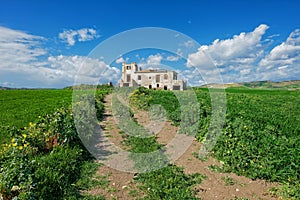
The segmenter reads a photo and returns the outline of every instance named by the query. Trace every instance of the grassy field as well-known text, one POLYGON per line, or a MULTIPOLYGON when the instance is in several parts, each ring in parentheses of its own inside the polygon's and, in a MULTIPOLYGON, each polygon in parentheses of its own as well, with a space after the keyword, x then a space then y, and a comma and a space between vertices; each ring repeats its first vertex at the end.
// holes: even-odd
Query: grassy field
MULTIPOLYGON (((258 178, 283 183, 284 189, 280 190, 280 194, 289 198, 300 199, 300 153, 300 91, 276 90, 269 90, 234 88, 227 88, 226 93, 227 104, 225 124, 223 125, 222 134, 213 150, 212 155, 225 163, 222 169, 226 172, 234 172, 239 175, 244 175, 254 179, 258 178)), ((148 96, 135 100, 134 105, 141 101, 141 105, 151 105, 160 104, 164 107, 168 114, 168 118, 176 124, 180 124, 181 115, 180 106, 173 92, 166 91, 151 91, 148 96), (143 99, 148 99, 148 103, 143 102, 143 99)), ((207 89, 199 89, 194 89, 200 105, 200 120, 198 132, 196 137, 200 142, 205 138, 210 121, 211 111, 210 97, 207 89)), ((216 88, 213 92, 220 92, 216 88)))
MULTIPOLYGON (((218 159, 224 162, 222 170, 226 172, 234 172, 239 175, 244 175, 254 179, 259 178, 282 183, 283 187, 274 192, 291 199, 300 199, 300 193, 300 91, 251 89, 235 88, 226 88, 226 95, 227 105, 225 122, 222 128, 222 134, 219 139, 211 154, 218 159)), ((0 99, 1 105, 0 109, 1 125, 20 128, 27 126, 31 127, 30 132, 34 137, 40 130, 51 131, 50 138, 61 132, 70 142, 61 145, 67 150, 56 149, 57 156, 62 155, 70 155, 62 162, 78 162, 79 151, 77 145, 73 144, 76 132, 70 118, 70 111, 62 110, 54 112, 57 108, 70 105, 72 96, 72 90, 13 90, 9 91, 0 91, 0 99), (60 119, 64 124, 63 126, 52 123, 54 119, 60 119), (45 118, 39 119, 39 116, 54 113, 45 118), (64 126, 69 126, 70 130, 62 128, 64 126), (45 122, 52 125, 45 127, 45 122), (30 121, 34 124, 29 125, 30 121)), ((181 112, 179 103, 173 92, 167 91, 141 90, 133 99, 135 105, 140 105, 140 108, 147 109, 152 105, 161 104, 167 112, 167 117, 177 126, 181 121, 181 112)), ((206 88, 194 88, 200 107, 200 120, 196 137, 200 142, 205 138, 210 121, 211 113, 210 95, 206 88)), ((33 155, 39 157, 38 162, 46 167, 48 162, 59 158, 44 152, 33 155)), ((17 140, 23 141, 24 129, 14 138, 11 148, 17 148, 24 153, 23 146, 13 146, 17 140)), ((46 142, 45 138, 36 135, 37 138, 31 140, 36 143, 26 144, 39 149, 40 142, 46 142)), ((52 176, 45 171, 34 171, 36 177, 52 176)), ((16 162, 15 157, 8 158, 1 156, 2 163, 16 162)), ((140 141, 128 140, 133 149, 137 146, 140 141)), ((140 180, 150 182, 155 181, 146 176, 139 176, 140 180)), ((13 165, 5 164, 10 174, 13 165)), ((27 163, 27 158, 21 157, 22 162, 27 163)), ((103 108, 100 106, 98 110, 101 114, 103 108)), ((104 97, 100 95, 99 103, 104 97)), ((158 147, 154 141, 153 148, 158 147)), ((176 169, 176 173, 184 174, 176 169)), ((76 169, 67 169, 71 171, 76 169)), ((30 185, 31 183, 24 181, 30 185)))
POLYGON ((18 128, 21 128, 28 125, 28 123, 36 120, 40 116, 51 113, 56 109, 66 105, 70 105, 72 100, 72 90, 0 90, 0 120, 1 118, 0 126, 14 126, 18 128))

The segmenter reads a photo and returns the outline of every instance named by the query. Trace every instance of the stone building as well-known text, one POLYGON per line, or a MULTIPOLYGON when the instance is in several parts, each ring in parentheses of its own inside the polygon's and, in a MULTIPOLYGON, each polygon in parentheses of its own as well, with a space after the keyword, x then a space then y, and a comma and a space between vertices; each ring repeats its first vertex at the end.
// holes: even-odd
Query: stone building
POLYGON ((186 81, 180 80, 177 79, 178 73, 174 71, 161 70, 155 69, 147 69, 143 70, 137 66, 138 65, 134 62, 133 62, 129 64, 125 63, 122 63, 122 76, 120 80, 119 81, 119 86, 121 87, 125 87, 142 86, 151 89, 176 90, 185 90, 186 88, 186 81))

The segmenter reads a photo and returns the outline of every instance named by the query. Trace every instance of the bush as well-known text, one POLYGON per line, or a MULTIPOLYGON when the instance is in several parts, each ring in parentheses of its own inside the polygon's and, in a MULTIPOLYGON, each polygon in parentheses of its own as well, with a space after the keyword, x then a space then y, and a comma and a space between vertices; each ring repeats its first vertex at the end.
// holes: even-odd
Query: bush
POLYGON ((136 89, 135 89, 131 95, 130 98, 130 104, 136 108, 146 110, 149 108, 150 104, 151 103, 149 103, 152 98, 150 95, 150 90, 144 87, 140 87, 136 89))
POLYGON ((75 183, 78 179, 80 175, 80 168, 82 152, 82 149, 75 147, 63 146, 59 146, 54 148, 52 152, 44 156, 37 158, 35 166, 35 170, 34 177, 36 182, 36 186, 34 188, 34 195, 39 199, 58 199, 65 198, 69 196, 79 196, 77 189, 75 185, 69 183, 75 183))

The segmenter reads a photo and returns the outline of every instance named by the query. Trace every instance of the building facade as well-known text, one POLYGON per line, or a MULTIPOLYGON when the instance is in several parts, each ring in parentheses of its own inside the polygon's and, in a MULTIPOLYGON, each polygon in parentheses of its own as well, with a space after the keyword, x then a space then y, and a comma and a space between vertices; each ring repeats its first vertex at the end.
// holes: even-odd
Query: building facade
POLYGON ((174 71, 161 70, 155 69, 149 69, 143 70, 137 66, 138 65, 134 62, 133 62, 129 64, 125 63, 122 63, 122 76, 120 80, 119 81, 119 86, 121 87, 125 87, 142 86, 151 89, 174 90, 185 90, 186 88, 186 81, 176 79, 178 78, 178 73, 174 71))

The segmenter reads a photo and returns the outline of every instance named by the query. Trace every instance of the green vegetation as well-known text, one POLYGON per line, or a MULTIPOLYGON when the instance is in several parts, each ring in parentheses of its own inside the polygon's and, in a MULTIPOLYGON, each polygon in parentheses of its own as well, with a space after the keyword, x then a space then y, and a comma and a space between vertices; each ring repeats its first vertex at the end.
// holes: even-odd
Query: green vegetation
POLYGON ((58 108, 65 106, 70 105, 72 100, 72 90, 0 90, 0 116, 1 122, 0 126, 13 126, 17 128, 21 128, 28 125, 28 123, 36 120, 38 116, 42 116, 54 112, 58 108))
MULTIPOLYGON (((223 125, 222 134, 218 139, 218 141, 213 150, 212 155, 224 162, 223 170, 227 172, 234 172, 240 175, 244 175, 254 179, 259 178, 279 182, 284 184, 286 189, 283 189, 289 198, 300 199, 300 117, 300 91, 276 90, 268 90, 233 88, 228 88, 226 92, 227 106, 225 124, 223 125)), ((167 113, 167 117, 176 125, 179 125, 181 121, 180 116, 181 114, 180 105, 173 92, 167 91, 152 91, 149 92, 149 105, 159 104, 163 106, 167 113)), ((202 89, 198 88, 194 90, 197 96, 200 106, 198 132, 196 137, 200 142, 205 138, 210 123, 211 111, 210 97, 207 89, 202 89)), ((213 92, 219 92, 219 89, 214 89, 213 92)), ((142 104, 147 106, 147 103, 142 104)))
MULTIPOLYGON (((92 159, 80 140, 78 136, 70 106, 72 97, 72 90, 20 90, 0 91, 1 112, 1 136, 0 159, 0 193, 9 199, 16 195, 21 199, 52 199, 51 194, 55 193, 55 199, 103 199, 103 197, 93 197, 83 196, 78 192, 97 185, 107 186, 108 182, 104 177, 89 178, 97 167, 92 163, 92 159)), ((255 179, 259 178, 282 183, 282 187, 273 189, 272 192, 289 199, 300 199, 300 91, 278 90, 264 90, 244 88, 227 88, 226 93, 227 106, 225 122, 222 128, 222 133, 210 154, 225 163, 221 167, 210 165, 212 171, 232 172, 255 179)), ((145 166, 145 162, 150 163, 147 168, 141 168, 147 173, 140 173, 135 177, 135 181, 140 184, 146 199, 196 199, 193 189, 194 184, 199 184, 204 177, 198 174, 190 175, 185 175, 182 169, 173 165, 166 165, 167 160, 164 156, 158 157, 155 153, 152 158, 146 160, 134 153, 143 153, 157 151, 164 152, 164 147, 157 142, 155 136, 149 137, 149 133, 133 119, 133 111, 115 102, 114 113, 121 120, 119 124, 125 132, 121 132, 125 142, 131 152, 137 168, 145 166), (155 171, 150 170, 160 166, 166 166, 155 171), (131 131, 129 136, 127 130, 131 131)), ((200 142, 204 142, 210 124, 212 113, 210 94, 207 89, 199 88, 194 89, 199 105, 198 118, 193 117, 179 102, 175 93, 168 91, 155 91, 142 88, 134 91, 129 102, 140 109, 150 110, 155 105, 159 104, 165 112, 168 119, 178 126, 187 121, 194 126, 195 119, 200 119, 196 129, 183 126, 182 128, 188 132, 196 131, 196 139, 200 142)), ((95 101, 97 118, 101 120, 104 109, 102 101, 105 95, 111 92, 112 88, 106 87, 97 90, 96 99, 88 95, 77 99, 80 106, 72 108, 81 114, 76 119, 81 126, 77 128, 85 130, 87 142, 93 138, 94 123, 90 123, 91 127, 83 126, 90 121, 89 114, 95 101)), ((229 177, 223 177, 224 183, 230 185, 236 182, 229 177)), ((217 88, 212 92, 221 92, 217 88)))
MULTIPOLYGON (((120 126, 128 131, 124 132, 120 132, 125 140, 125 144, 129 147, 132 153, 130 157, 135 163, 135 167, 145 173, 139 173, 134 179, 136 182, 141 184, 141 188, 145 194, 144 199, 184 199, 188 200, 193 199, 199 199, 195 197, 194 185, 199 184, 205 177, 199 174, 185 175, 182 168, 173 165, 169 165, 167 158, 163 153, 164 149, 162 145, 159 144, 154 136, 149 137, 147 133, 140 126, 133 118, 132 111, 118 100, 118 97, 113 97, 114 116, 118 117, 119 125, 120 126), (139 136, 147 136, 146 138, 142 138, 139 136), (143 153, 149 153, 145 157, 143 153), (152 152, 156 152, 158 153, 149 154, 152 152)), ((148 101, 153 98, 149 98, 149 91, 143 88, 139 88, 133 92, 133 94, 130 98, 131 104, 135 104, 139 108, 147 108, 146 104, 150 105, 148 101)))
MULTIPOLYGON (((226 89, 227 88, 231 88, 236 89, 236 88, 247 89, 262 89, 267 90, 265 89, 272 90, 299 90, 300 88, 300 80, 293 80, 289 81, 276 82, 270 81, 257 81, 241 83, 233 83, 225 84, 226 89)), ((209 84, 204 87, 202 86, 201 88, 211 87, 218 88, 225 86, 223 85, 213 84, 209 84)))
POLYGON ((223 177, 222 178, 222 179, 224 182, 226 186, 235 185, 237 183, 234 179, 227 175, 223 177))
POLYGON ((174 165, 169 165, 169 166, 162 168, 158 170, 147 173, 139 174, 135 179, 138 183, 142 183, 141 189, 146 193, 145 199, 171 199, 190 200, 199 199, 195 197, 195 192, 193 188, 195 184, 200 184, 205 177, 199 174, 185 175, 182 168, 180 168, 174 165))
POLYGON ((297 81, 287 81, 281 82, 263 81, 251 82, 242 84, 243 86, 253 88, 257 88, 280 89, 299 89, 300 87, 300 82, 299 80, 297 81))
MULTIPOLYGON (((92 175, 96 170, 98 165, 94 163, 92 157, 81 142, 78 135, 74 122, 74 118, 70 104, 71 91, 64 90, 58 91, 48 90, 40 90, 39 97, 53 103, 55 98, 66 99, 66 101, 57 101, 63 103, 54 105, 45 108, 36 106, 28 107, 35 111, 40 110, 36 119, 29 122, 28 125, 21 128, 11 127, 7 127, 5 133, 7 138, 0 147, 0 193, 4 199, 11 199, 15 197, 19 199, 104 199, 100 196, 94 198, 80 194, 80 190, 88 189, 97 185, 107 185, 107 180, 103 177, 97 177, 92 175), (62 97, 51 96, 47 96, 52 92, 56 95, 62 97), (51 110, 52 114, 42 114, 51 110)), ((88 96, 81 98, 90 100, 82 103, 79 100, 75 105, 82 104, 79 111, 83 111, 78 119, 79 124, 81 119, 87 120, 93 109, 89 109, 96 103, 96 113, 100 118, 104 109, 103 103, 104 97, 110 90, 98 91, 95 99, 88 96)), ((29 104, 30 95, 36 94, 37 90, 31 91, 28 90, 24 91, 19 90, 9 94, 5 99, 12 99, 17 94, 22 95, 22 91, 27 98, 27 100, 8 101, 14 103, 26 102, 29 104)), ((19 115, 21 111, 16 110, 16 115, 20 116, 20 121, 27 121, 26 115, 19 115)), ((39 105, 44 107, 44 102, 39 105)))
POLYGON ((211 171, 215 172, 219 172, 220 173, 224 172, 224 168, 223 170, 222 166, 213 165, 209 165, 208 167, 211 171))

